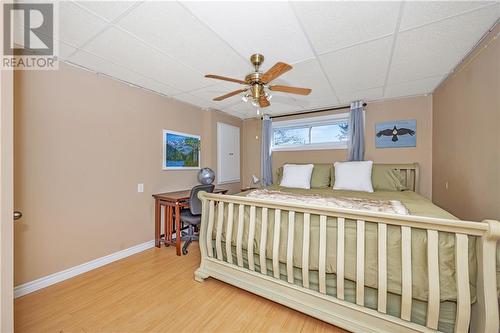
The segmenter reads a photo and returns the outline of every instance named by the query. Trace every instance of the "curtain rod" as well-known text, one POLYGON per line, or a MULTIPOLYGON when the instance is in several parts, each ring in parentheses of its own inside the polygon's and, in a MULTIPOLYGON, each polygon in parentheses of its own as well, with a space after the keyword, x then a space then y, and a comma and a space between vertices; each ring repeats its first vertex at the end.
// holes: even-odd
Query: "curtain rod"
MULTIPOLYGON (((288 117, 292 116, 310 114, 320 112, 332 111, 344 109, 348 109, 350 108, 349 104, 348 106, 343 106, 331 108, 321 109, 308 111, 290 114, 279 115, 275 116, 270 116, 271 119, 275 118, 288 117)), ((365 107, 367 104, 368 103, 363 103, 363 107, 365 107)))

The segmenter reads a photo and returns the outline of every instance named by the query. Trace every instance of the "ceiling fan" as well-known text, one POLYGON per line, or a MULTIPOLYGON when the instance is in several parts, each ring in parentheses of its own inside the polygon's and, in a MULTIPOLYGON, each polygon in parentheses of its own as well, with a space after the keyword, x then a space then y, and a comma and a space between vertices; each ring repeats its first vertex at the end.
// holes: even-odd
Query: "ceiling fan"
POLYGON ((225 99, 239 94, 244 92, 242 99, 244 102, 251 101, 252 105, 264 108, 270 105, 269 101, 272 96, 269 91, 276 91, 301 95, 309 95, 312 89, 278 85, 270 85, 270 82, 292 69, 292 66, 282 62, 278 62, 272 67, 264 73, 260 71, 260 67, 264 60, 264 56, 260 54, 254 54, 249 58, 255 69, 254 72, 247 75, 244 80, 235 79, 218 75, 208 74, 204 77, 215 79, 238 83, 245 85, 245 87, 215 98, 212 100, 217 101, 221 101, 225 99))

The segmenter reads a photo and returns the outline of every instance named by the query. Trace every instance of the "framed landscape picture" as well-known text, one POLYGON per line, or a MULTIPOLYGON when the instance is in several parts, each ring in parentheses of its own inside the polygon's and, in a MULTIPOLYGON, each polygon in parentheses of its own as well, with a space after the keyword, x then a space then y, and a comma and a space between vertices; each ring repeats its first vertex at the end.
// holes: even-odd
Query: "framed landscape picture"
POLYGON ((376 148, 388 148, 411 147, 416 147, 416 120, 400 120, 396 121, 392 121, 375 124, 375 138, 376 148))
POLYGON ((162 168, 165 170, 176 170, 199 169, 201 164, 200 159, 201 156, 200 151, 201 136, 183 133, 167 130, 163 130, 163 164, 162 168))

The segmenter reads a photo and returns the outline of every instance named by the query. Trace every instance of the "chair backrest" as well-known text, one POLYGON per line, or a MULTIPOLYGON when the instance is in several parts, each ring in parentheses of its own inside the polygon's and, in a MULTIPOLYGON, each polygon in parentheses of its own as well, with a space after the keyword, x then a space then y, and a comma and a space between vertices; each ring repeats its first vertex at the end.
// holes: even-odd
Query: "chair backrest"
POLYGON ((200 215, 202 211, 202 205, 201 201, 198 197, 198 192, 203 191, 211 193, 213 192, 215 186, 212 184, 208 184, 210 185, 198 185, 192 188, 190 195, 189 203, 190 211, 192 215, 200 215))

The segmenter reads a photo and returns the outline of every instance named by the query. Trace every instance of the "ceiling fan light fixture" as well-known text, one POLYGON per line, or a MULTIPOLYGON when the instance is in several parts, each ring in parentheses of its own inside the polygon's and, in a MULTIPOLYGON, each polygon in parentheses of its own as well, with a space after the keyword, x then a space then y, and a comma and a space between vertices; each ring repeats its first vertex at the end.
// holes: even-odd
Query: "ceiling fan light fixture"
POLYGON ((263 90, 262 85, 258 83, 254 83, 251 88, 252 97, 256 100, 258 100, 262 94, 263 90))
POLYGON ((251 62, 254 66, 254 71, 250 73, 242 80, 232 78, 218 75, 210 74, 204 76, 208 78, 238 83, 244 85, 244 88, 233 91, 224 95, 212 99, 215 101, 221 101, 234 96, 239 95, 243 102, 250 102, 255 108, 265 108, 270 106, 270 101, 273 96, 270 91, 274 91, 302 95, 309 95, 312 89, 278 85, 270 85, 271 82, 292 69, 292 66, 282 62, 278 62, 266 71, 259 70, 265 58, 260 54, 255 54, 250 57, 251 62), (243 93, 243 97, 239 94, 243 93))

